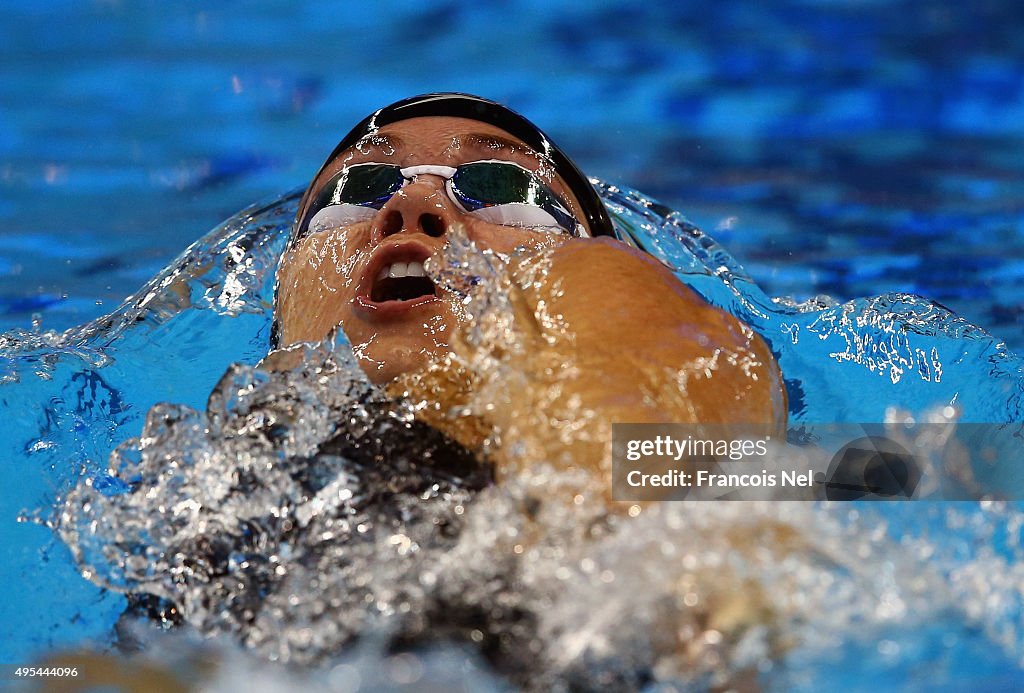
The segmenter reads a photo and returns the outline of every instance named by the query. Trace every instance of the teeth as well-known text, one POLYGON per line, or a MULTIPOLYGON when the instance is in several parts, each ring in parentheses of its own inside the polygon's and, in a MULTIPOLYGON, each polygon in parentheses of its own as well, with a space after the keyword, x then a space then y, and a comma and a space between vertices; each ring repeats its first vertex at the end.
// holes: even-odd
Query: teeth
POLYGON ((389 266, 383 267, 377 277, 378 280, 385 278, 418 277, 426 277, 425 270, 422 262, 414 261, 409 263, 397 262, 389 266))

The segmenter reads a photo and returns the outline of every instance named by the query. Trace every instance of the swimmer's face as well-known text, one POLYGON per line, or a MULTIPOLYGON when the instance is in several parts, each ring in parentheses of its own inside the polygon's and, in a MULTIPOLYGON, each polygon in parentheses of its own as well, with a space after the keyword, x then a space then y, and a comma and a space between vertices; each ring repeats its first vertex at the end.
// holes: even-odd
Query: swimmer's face
MULTIPOLYGON (((340 324, 360 364, 372 381, 379 383, 424 366, 430 359, 448 351, 453 328, 467 317, 455 297, 421 276, 423 261, 443 247, 452 228, 460 224, 477 247, 507 254, 519 247, 552 243, 552 232, 491 223, 461 208, 447 195, 445 177, 424 172, 393 194, 379 209, 360 210, 367 218, 339 223, 314 224, 284 258, 279 274, 277 317, 282 346, 304 341, 319 342, 340 324)), ((303 219, 312 200, 345 168, 368 163, 392 164, 405 168, 416 166, 457 166, 471 162, 493 160, 513 162, 536 174, 577 220, 585 219, 577 200, 543 157, 503 130, 478 121, 449 117, 412 118, 383 127, 331 161, 313 183, 298 218, 303 219)))

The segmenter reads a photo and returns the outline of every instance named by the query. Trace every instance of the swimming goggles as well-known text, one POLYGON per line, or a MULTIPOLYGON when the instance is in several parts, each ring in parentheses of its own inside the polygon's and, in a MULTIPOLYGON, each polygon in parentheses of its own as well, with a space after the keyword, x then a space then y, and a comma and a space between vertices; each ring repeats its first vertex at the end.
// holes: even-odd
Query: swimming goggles
POLYGON ((467 163, 454 167, 439 165, 421 165, 402 168, 392 164, 367 163, 348 166, 330 179, 315 196, 306 215, 307 222, 297 235, 296 241, 309 233, 346 226, 371 219, 400 189, 420 175, 432 175, 444 178, 447 196, 462 211, 494 224, 586 236, 586 230, 568 209, 566 204, 532 171, 510 161, 485 160, 467 163))

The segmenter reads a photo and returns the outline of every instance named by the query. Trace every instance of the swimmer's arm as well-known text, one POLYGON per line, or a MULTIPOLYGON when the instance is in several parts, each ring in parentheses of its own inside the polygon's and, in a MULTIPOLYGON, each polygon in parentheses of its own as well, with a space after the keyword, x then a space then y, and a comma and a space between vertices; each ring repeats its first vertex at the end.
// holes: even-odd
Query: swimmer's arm
POLYGON ((461 364, 469 364, 468 378, 453 378, 468 385, 456 387, 442 381, 455 377, 449 368, 413 387, 440 404, 435 412, 424 410, 421 415, 471 449, 479 449, 483 431, 498 440, 488 448, 499 478, 541 462, 597 472, 602 479, 610 470, 611 424, 620 423, 768 424, 771 434, 784 431, 786 404, 780 371, 765 342, 736 318, 706 303, 655 259, 615 241, 598 239, 571 240, 534 264, 536 258, 509 266, 515 335, 490 343, 472 343, 457 335, 453 345, 461 364), (475 416, 451 419, 444 415, 464 404, 475 416), (521 342, 523 348, 506 350, 508 340, 521 342))
POLYGON ((708 304, 656 259, 609 238, 572 241, 552 252, 549 276, 557 279, 524 291, 527 302, 550 316, 551 327, 541 327, 547 342, 582 369, 578 377, 564 379, 563 383, 608 419, 618 422, 731 423, 768 423, 784 427, 786 405, 780 370, 765 342, 737 318, 708 304))
POLYGON ((784 429, 786 402, 779 369, 765 342, 737 319, 705 302, 657 261, 616 241, 580 238, 555 249, 538 265, 528 260, 509 267, 515 335, 475 343, 462 332, 452 342, 458 358, 447 366, 399 379, 389 387, 394 395, 432 402, 417 414, 470 449, 482 450, 485 440, 499 480, 513 470, 544 462, 605 473, 608 469, 612 423, 768 423, 774 433, 784 429), (520 342, 521 348, 506 348, 510 340, 520 342), (454 410, 472 413, 453 417, 454 410), (536 271, 547 262, 547 272, 536 271))

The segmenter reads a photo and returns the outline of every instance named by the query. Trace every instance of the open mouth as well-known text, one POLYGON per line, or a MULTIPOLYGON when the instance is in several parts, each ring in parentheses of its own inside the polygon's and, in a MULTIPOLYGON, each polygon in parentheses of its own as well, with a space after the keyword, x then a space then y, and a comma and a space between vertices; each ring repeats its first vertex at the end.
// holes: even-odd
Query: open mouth
POLYGON ((379 271, 373 282, 370 292, 370 300, 376 303, 380 303, 392 301, 408 301, 426 297, 432 297, 436 295, 436 287, 432 280, 426 275, 422 261, 416 260, 407 262, 399 261, 384 265, 379 271))
POLYGON ((420 306, 440 299, 440 290, 426 274, 423 263, 431 254, 433 248, 418 242, 405 242, 380 249, 367 268, 362 283, 361 295, 356 298, 356 305, 368 319, 396 317, 420 306))

